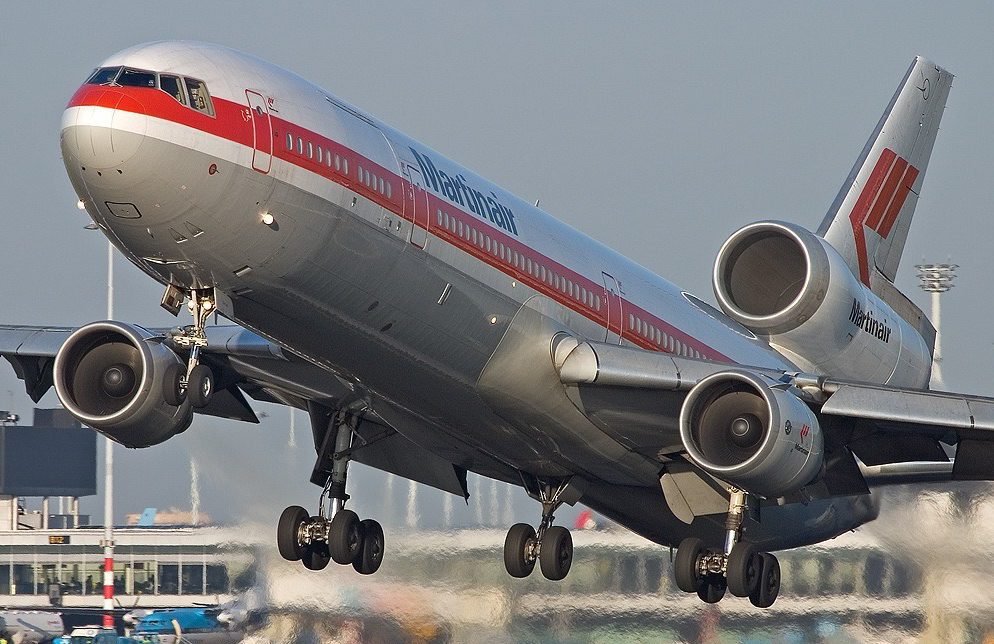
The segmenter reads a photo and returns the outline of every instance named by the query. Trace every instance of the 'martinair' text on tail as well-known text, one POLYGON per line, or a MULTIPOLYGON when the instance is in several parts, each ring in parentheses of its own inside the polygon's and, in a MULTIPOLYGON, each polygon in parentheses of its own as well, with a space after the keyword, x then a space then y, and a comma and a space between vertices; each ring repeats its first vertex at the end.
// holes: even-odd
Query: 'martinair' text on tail
POLYGON ((916 57, 817 232, 839 252, 862 283, 878 293, 889 285, 880 284, 879 275, 893 282, 909 232, 913 215, 953 77, 950 73, 921 57, 916 57))

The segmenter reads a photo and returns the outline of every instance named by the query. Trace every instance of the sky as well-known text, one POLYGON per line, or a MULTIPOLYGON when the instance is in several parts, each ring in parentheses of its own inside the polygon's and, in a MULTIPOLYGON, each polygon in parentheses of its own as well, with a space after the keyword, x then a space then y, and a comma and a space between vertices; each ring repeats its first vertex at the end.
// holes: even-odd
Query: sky
MULTIPOLYGON (((956 75, 897 282, 923 308, 928 302, 917 286, 913 263, 953 261, 960 266, 955 289, 943 297, 944 375, 951 390, 993 395, 994 342, 986 322, 994 317, 989 276, 994 275, 994 255, 988 251, 994 190, 990 113, 994 103, 994 75, 989 46, 994 7, 991 3, 877 2, 649 3, 547 2, 300 2, 285 6, 248 2, 2 3, 0 26, 0 78, 6 115, 1 124, 0 324, 79 325, 106 317, 106 240, 87 229, 62 164, 58 142, 60 115, 73 91, 106 56, 140 42, 179 38, 210 41, 242 49, 298 73, 528 200, 711 302, 710 273, 715 253, 728 234, 757 219, 785 219, 816 229, 913 57, 922 53, 956 75)), ((220 519, 266 518, 292 502, 312 506, 318 490, 307 483, 313 453, 302 413, 297 417, 296 446, 288 446, 288 411, 257 403, 267 416, 259 427, 200 417, 189 431, 156 449, 116 451, 116 517, 150 507, 189 506, 189 457, 198 459, 203 510, 220 519)), ((115 266, 115 317, 153 327, 178 324, 157 306, 162 289, 118 256, 115 266)), ((29 418, 32 406, 9 366, 0 363, 0 406, 29 418)), ((359 495, 373 516, 384 478, 367 476, 359 495)), ((518 491, 515 505, 501 512, 535 524, 539 514, 518 491)), ((83 510, 98 515, 99 496, 84 499, 83 510)), ((457 506, 455 511, 468 518, 474 510, 457 506)), ((42 404, 58 403, 51 393, 42 404)))

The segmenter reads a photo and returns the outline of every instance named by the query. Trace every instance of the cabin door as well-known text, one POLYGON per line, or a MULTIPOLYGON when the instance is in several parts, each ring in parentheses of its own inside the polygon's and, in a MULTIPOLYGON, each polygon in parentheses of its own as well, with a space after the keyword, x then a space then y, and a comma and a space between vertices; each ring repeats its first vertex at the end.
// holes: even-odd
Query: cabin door
POLYGON ((259 93, 252 90, 246 90, 253 129, 253 150, 252 168, 266 175, 270 171, 272 163, 273 141, 271 121, 266 99, 259 93))
POLYGON ((409 212, 412 223, 410 243, 421 249, 426 247, 429 225, 429 217, 428 196, 420 170, 410 165, 406 165, 406 176, 408 183, 405 193, 405 215, 409 212))

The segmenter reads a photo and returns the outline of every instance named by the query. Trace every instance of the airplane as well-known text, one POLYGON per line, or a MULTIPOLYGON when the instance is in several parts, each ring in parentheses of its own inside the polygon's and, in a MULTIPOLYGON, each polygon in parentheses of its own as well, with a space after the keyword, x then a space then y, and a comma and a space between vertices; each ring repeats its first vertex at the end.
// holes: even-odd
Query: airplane
POLYGON ((244 638, 244 632, 239 630, 221 607, 189 607, 185 608, 159 609, 142 614, 136 614, 132 617, 133 627, 131 637, 137 642, 154 642, 158 644, 172 644, 182 642, 193 644, 235 644, 244 638))
POLYGON ((928 391, 935 332, 927 318, 894 284, 953 75, 920 56, 913 61, 817 230, 784 221, 758 221, 735 231, 719 249, 711 278, 720 310, 300 76, 246 54, 213 44, 168 41, 139 45, 110 56, 77 88, 62 117, 62 157, 81 206, 121 253, 164 287, 161 306, 177 316, 185 303, 193 323, 166 330, 106 319, 79 327, 0 327, 0 348, 36 402, 53 385, 62 404, 79 420, 128 448, 148 448, 190 428, 195 413, 258 422, 246 397, 308 411, 316 453, 309 481, 321 487, 316 513, 290 505, 277 521, 276 540, 280 555, 316 571, 334 562, 371 575, 381 565, 386 543, 381 525, 347 507, 347 467, 352 460, 467 498, 468 471, 520 486, 542 506, 540 523, 509 526, 502 557, 511 576, 528 577, 537 565, 548 580, 563 580, 572 566, 572 537, 553 515, 564 504, 581 503, 657 544, 676 548, 674 575, 678 588, 715 603, 728 593, 770 607, 780 592, 780 566, 772 552, 828 540, 877 518, 880 505, 870 485, 994 478, 994 398, 928 391), (213 313, 233 323, 210 324, 213 313))
POLYGON ((39 644, 45 642, 50 642, 64 633, 64 624, 59 613, 27 610, 1 609, 0 614, 0 638, 15 644, 39 644))

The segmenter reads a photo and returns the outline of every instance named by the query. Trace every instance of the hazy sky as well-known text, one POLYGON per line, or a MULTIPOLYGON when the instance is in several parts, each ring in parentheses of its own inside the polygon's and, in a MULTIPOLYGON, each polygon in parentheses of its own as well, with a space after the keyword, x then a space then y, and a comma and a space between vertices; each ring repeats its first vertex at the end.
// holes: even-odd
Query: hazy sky
MULTIPOLYGON (((3 3, 0 13, 0 78, 6 115, 0 127, 3 252, 0 256, 0 323, 78 325, 105 317, 106 241, 88 230, 60 160, 58 134, 61 112, 74 90, 106 56, 139 42, 178 38, 212 41, 245 50, 293 70, 513 191, 688 289, 712 300, 709 275, 714 254, 727 235, 752 220, 778 217, 816 228, 914 55, 924 54, 956 75, 898 281, 919 304, 927 302, 916 287, 913 263, 952 259, 961 266, 957 287, 945 299, 943 318, 946 381, 951 389, 993 395, 994 340, 987 331, 993 313, 988 276, 994 274, 990 220, 994 193, 991 117, 994 95, 990 42, 994 11, 992 3, 854 2, 673 3, 513 2, 320 2, 287 4, 240 2, 3 3)), ((201 418, 185 434, 156 449, 117 452, 117 515, 152 505, 188 505, 188 452, 201 454, 205 511, 233 519, 252 506, 269 514, 292 502, 312 506, 318 490, 307 483, 312 453, 301 414, 297 449, 287 449, 286 410, 257 404, 271 416, 259 427, 201 418)), ((116 266, 116 318, 151 325, 176 324, 158 306, 161 288, 121 259, 116 266)), ((0 406, 30 417, 31 403, 5 362, 0 367, 0 406)), ((365 490, 367 515, 376 516, 375 490, 365 490)), ((514 519, 538 521, 535 512, 514 519)), ((92 498, 83 507, 97 513, 92 498)))

